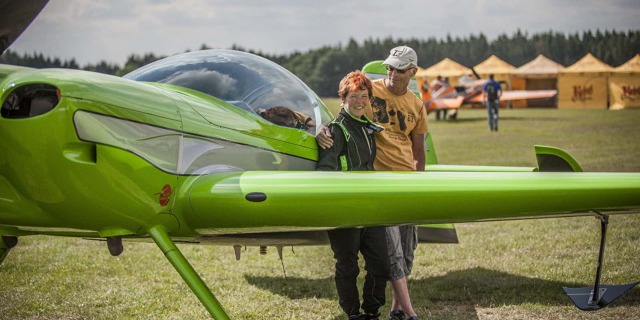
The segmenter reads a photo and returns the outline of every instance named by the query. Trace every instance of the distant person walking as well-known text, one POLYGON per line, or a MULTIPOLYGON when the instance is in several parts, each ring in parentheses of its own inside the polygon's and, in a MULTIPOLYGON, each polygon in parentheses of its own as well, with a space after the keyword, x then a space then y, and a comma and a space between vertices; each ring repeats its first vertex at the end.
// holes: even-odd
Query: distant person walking
POLYGON ((491 74, 488 80, 483 87, 483 94, 488 114, 488 123, 490 131, 498 131, 499 107, 500 97, 502 94, 502 89, 500 83, 494 80, 494 76, 495 75, 491 74))

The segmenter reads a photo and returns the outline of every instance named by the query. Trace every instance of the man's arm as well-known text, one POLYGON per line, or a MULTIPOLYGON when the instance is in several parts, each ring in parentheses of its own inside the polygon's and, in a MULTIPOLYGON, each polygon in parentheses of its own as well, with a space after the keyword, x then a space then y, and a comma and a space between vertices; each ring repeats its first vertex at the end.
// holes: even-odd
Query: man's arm
POLYGON ((416 134, 412 133, 411 135, 413 158, 414 156, 415 171, 425 171, 425 149, 424 144, 425 138, 425 134, 416 134))
POLYGON ((331 148, 333 144, 333 140, 330 132, 328 128, 323 125, 321 125, 316 135, 316 139, 317 143, 321 148, 322 149, 326 149, 331 148))

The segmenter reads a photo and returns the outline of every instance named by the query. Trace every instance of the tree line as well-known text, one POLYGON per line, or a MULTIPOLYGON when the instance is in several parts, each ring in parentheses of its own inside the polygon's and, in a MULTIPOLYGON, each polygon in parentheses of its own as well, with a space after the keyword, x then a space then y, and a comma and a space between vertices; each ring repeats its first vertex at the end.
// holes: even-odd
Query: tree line
MULTIPOLYGON (((260 55, 281 65, 296 75, 308 85, 319 95, 325 97, 336 96, 338 82, 348 72, 360 68, 370 61, 385 59, 391 48, 401 45, 408 45, 416 50, 420 67, 426 68, 445 58, 450 58, 463 65, 471 67, 483 61, 491 55, 495 55, 516 67, 523 65, 541 54, 565 66, 570 66, 589 52, 604 62, 614 67, 621 65, 640 52, 640 30, 626 31, 587 31, 582 33, 568 34, 550 31, 531 35, 519 30, 511 35, 503 34, 490 41, 482 33, 465 37, 452 37, 448 35, 443 39, 430 38, 426 39, 394 39, 390 37, 382 39, 367 39, 361 42, 351 39, 347 43, 321 47, 304 52, 295 51, 285 55, 272 55, 234 45, 229 49, 244 51, 260 55)), ((50 67, 80 69, 121 76, 140 67, 163 57, 148 53, 143 55, 131 54, 123 66, 103 61, 96 64, 88 64, 81 68, 74 59, 64 61, 57 58, 44 57, 41 53, 25 54, 20 55, 9 50, 0 56, 0 63, 40 68, 50 67)), ((199 49, 211 49, 206 44, 199 49)))

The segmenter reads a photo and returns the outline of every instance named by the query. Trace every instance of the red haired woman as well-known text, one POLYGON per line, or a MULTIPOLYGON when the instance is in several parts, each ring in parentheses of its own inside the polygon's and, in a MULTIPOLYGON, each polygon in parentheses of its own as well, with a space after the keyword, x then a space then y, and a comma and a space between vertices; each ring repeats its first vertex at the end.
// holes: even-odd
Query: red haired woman
MULTIPOLYGON (((390 263, 387 248, 385 227, 372 227, 370 228, 348 228, 329 230, 328 235, 336 261, 335 270, 335 281, 341 307, 350 319, 378 319, 380 315, 378 310, 385 304, 385 290, 390 271, 389 267, 390 263), (358 252, 362 253, 366 264, 365 269, 367 273, 364 284, 361 304, 356 282, 360 270, 358 264, 358 252)), ((328 129, 333 139, 332 147, 325 149, 320 148, 317 170, 334 171, 359 171, 372 170, 376 152, 373 134, 384 129, 380 126, 374 123, 366 117, 365 110, 371 108, 372 86, 370 81, 361 71, 355 71, 346 75, 339 84, 339 96, 342 101, 342 108, 337 118, 329 124, 328 129)))

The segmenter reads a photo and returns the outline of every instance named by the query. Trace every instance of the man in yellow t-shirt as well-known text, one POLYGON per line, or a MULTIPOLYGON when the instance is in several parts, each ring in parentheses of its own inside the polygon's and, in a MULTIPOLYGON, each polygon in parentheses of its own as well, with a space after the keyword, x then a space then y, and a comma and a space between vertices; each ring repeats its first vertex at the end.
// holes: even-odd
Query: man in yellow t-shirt
MULTIPOLYGON (((375 134, 377 154, 374 164, 375 171, 425 171, 425 157, 424 140, 428 131, 426 110, 421 101, 408 87, 409 82, 417 71, 417 55, 414 50, 406 46, 399 46, 391 50, 388 58, 383 62, 387 67, 387 78, 372 81, 372 110, 367 110, 366 115, 386 130, 375 134)), ((417 227, 412 225, 387 228, 387 241, 389 249, 391 268, 391 279, 393 294, 393 301, 389 319, 399 319, 418 320, 417 315, 413 309, 409 295, 406 277, 410 274, 413 262, 414 252, 417 245, 417 227)), ((316 137, 320 148, 330 148, 333 142, 326 130, 321 130, 316 137)))
MULTIPOLYGON (((375 171, 424 171, 425 160, 424 147, 424 137, 427 132, 426 110, 421 101, 415 94, 404 86, 404 93, 395 89, 395 86, 391 86, 389 78, 385 78, 372 81, 373 95, 371 105, 373 110, 368 110, 367 116, 386 129, 375 136, 378 151, 374 165, 375 171)), ((416 71, 408 71, 404 74, 400 74, 391 66, 387 66, 394 71, 387 71, 392 76, 398 75, 395 81, 406 82, 411 78, 410 74, 416 71)))
MULTIPOLYGON (((378 153, 373 167, 377 171, 425 171, 425 152, 424 145, 425 135, 428 131, 426 110, 422 102, 412 91, 408 90, 408 84, 417 71, 417 56, 414 50, 404 45, 391 50, 389 57, 382 63, 387 65, 387 77, 373 82, 373 97, 372 102, 373 120, 386 129, 376 135, 376 145, 378 153)), ((418 320, 417 315, 412 306, 406 278, 411 272, 414 256, 414 251, 417 246, 417 227, 412 225, 387 228, 387 240, 389 248, 391 267, 391 281, 393 293, 393 300, 391 308, 390 319, 405 319, 418 320)))

